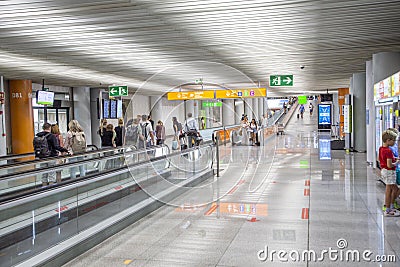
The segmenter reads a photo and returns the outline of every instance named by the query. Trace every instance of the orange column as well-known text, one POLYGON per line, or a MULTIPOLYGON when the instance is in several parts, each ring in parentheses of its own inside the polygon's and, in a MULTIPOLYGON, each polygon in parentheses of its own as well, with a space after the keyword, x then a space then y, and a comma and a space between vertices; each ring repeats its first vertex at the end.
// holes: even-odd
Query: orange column
POLYGON ((344 118, 342 109, 342 105, 344 105, 345 101, 345 95, 348 94, 349 94, 349 88, 339 88, 338 91, 338 102, 340 113, 340 126, 339 124, 340 132, 340 137, 343 138, 344 138, 344 118))
MULTIPOLYGON (((32 101, 31 99, 32 95, 32 81, 28 80, 10 80, 10 97, 9 95, 10 102, 11 134, 12 146, 12 154, 22 154, 26 153, 33 152, 33 148, 34 128, 33 124, 34 120, 33 114, 32 101)), ((29 158, 25 158, 24 160, 29 160, 29 158)))

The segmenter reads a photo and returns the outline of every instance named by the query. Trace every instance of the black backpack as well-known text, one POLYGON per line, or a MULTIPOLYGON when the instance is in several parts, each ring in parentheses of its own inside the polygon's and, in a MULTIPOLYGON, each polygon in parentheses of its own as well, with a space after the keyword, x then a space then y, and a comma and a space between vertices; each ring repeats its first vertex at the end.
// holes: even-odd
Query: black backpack
POLYGON ((139 132, 139 125, 133 126, 135 125, 131 125, 127 127, 126 132, 126 138, 128 141, 132 141, 136 142, 138 140, 139 132))
POLYGON ((149 133, 147 133, 147 125, 149 125, 149 123, 145 123, 141 125, 142 131, 143 137, 144 135, 144 139, 146 142, 149 133))
POLYGON ((33 145, 34 149, 35 157, 42 158, 49 157, 51 154, 51 150, 50 150, 47 138, 51 133, 48 133, 44 135, 39 137, 40 136, 35 136, 33 140, 33 145))

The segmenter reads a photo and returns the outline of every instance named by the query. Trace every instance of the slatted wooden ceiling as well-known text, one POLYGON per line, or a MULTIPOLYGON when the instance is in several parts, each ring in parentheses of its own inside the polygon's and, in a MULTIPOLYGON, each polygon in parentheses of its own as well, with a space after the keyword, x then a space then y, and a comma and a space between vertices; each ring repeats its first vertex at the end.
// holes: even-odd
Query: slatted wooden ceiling
POLYGON ((163 91, 180 84, 191 82, 200 77, 206 82, 235 86, 251 86, 252 82, 266 86, 270 74, 294 74, 295 87, 272 89, 276 94, 283 92, 288 94, 311 91, 318 91, 348 86, 350 74, 365 71, 365 61, 371 59, 373 53, 388 51, 400 51, 400 1, 347 0, 343 1, 224 0, 192 1, 174 0, 158 1, 146 0, 138 1, 106 0, 90 1, 75 0, 67 1, 12 0, 0 2, 0 73, 7 78, 31 79, 39 83, 44 77, 47 84, 71 86, 94 86, 125 83, 134 88, 144 85, 146 92, 163 91), (299 69, 304 64, 304 70, 299 69))

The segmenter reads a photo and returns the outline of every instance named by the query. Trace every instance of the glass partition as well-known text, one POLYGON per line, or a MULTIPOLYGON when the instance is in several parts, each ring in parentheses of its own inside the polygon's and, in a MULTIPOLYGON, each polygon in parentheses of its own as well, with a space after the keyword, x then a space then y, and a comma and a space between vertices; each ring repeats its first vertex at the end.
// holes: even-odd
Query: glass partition
MULTIPOLYGON (((150 198, 156 198, 159 193, 174 187, 183 188, 180 184, 183 180, 193 179, 205 171, 210 171, 213 159, 213 148, 210 144, 180 152, 170 153, 168 146, 156 147, 144 150, 124 149, 124 153, 118 153, 94 160, 79 161, 67 166, 58 166, 48 167, 44 172, 59 171, 68 172, 68 168, 74 167, 78 177, 79 167, 84 165, 88 174, 92 170, 96 170, 96 175, 89 176, 85 179, 77 179, 75 183, 71 183, 49 189, 23 198, 1 203, 0 208, 0 239, 0 266, 9 266, 17 264, 77 234, 122 211, 150 198)), ((35 177, 39 176, 44 173, 36 173, 35 177)))

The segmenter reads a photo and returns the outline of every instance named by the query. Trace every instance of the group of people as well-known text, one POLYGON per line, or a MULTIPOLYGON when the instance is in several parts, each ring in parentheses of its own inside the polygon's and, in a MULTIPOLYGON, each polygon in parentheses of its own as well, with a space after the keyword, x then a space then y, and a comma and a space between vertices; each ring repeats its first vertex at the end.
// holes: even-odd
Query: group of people
POLYGON ((162 121, 160 119, 154 128, 154 122, 151 117, 151 115, 137 115, 137 117, 133 119, 128 120, 124 128, 124 122, 121 117, 118 122, 118 126, 114 129, 112 124, 107 124, 107 120, 105 119, 102 120, 102 127, 98 130, 101 137, 101 141, 102 147, 116 147, 124 145, 133 145, 139 148, 150 147, 154 145, 160 145, 164 143, 165 139, 165 127, 162 121))
POLYGON ((239 134, 240 135, 242 136, 242 140, 241 144, 244 145, 253 145, 253 146, 258 144, 258 133, 257 135, 258 130, 258 126, 256 120, 253 118, 250 123, 248 120, 248 116, 245 114, 243 114, 241 120, 241 128, 239 134))
MULTIPOLYGON (((56 123, 52 124, 47 122, 43 124, 42 129, 43 131, 39 132, 34 138, 33 143, 36 158, 42 158, 55 157, 67 154, 73 155, 82 153, 86 151, 86 138, 83 130, 78 121, 74 120, 71 120, 68 125, 69 129, 64 140, 60 132, 59 127, 56 123)), ((42 175, 42 185, 44 186, 51 185, 57 182, 61 182, 61 171, 50 171, 52 172, 47 172, 42 175)), ((59 163, 59 164, 63 163, 62 159, 57 161, 53 161, 42 163, 42 167, 51 167, 59 163)), ((72 167, 70 170, 71 178, 76 178, 76 174, 78 167, 72 167)), ((85 168, 82 164, 79 168, 81 177, 85 176, 85 168)), ((78 161, 80 157, 70 158, 70 162, 78 161)))
POLYGON ((398 147, 397 140, 399 135, 399 131, 394 128, 390 128, 382 133, 382 140, 383 144, 379 149, 379 162, 381 169, 381 177, 386 186, 384 204, 382 208, 385 217, 396 217, 400 216, 400 204, 399 206, 400 200, 399 196, 400 194, 400 161, 398 153, 398 147))

